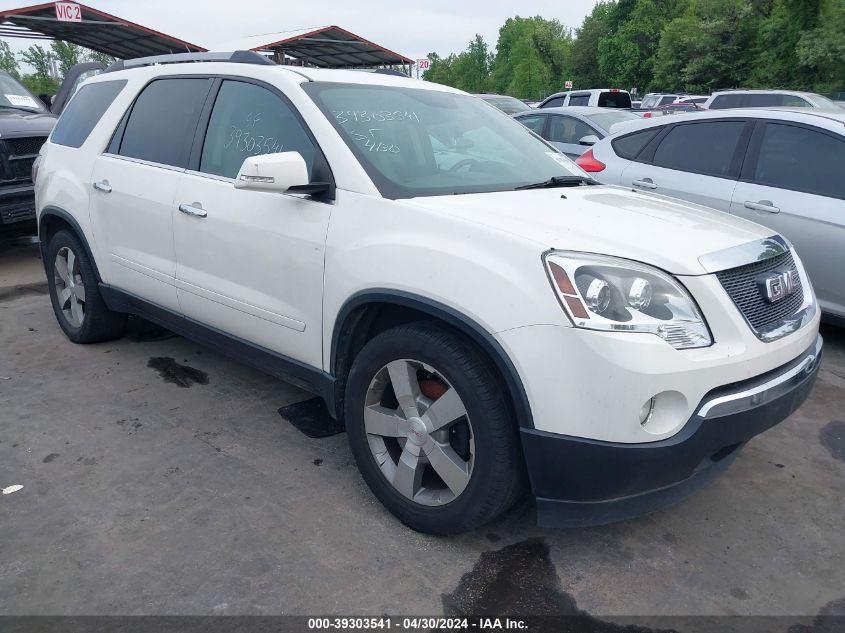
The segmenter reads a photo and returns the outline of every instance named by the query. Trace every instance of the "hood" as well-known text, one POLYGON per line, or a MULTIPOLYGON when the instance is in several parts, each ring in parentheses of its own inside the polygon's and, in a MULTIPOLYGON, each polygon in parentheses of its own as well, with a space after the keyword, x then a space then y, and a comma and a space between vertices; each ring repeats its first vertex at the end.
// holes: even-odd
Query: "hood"
POLYGON ((56 122, 56 116, 49 113, 30 113, 22 111, 0 108, 0 139, 12 137, 39 136, 38 135, 46 136, 50 133, 56 122))
POLYGON ((543 250, 556 249, 596 253, 631 259, 652 265, 677 275, 699 275, 708 273, 698 261, 699 256, 769 237, 776 232, 759 225, 709 208, 651 194, 645 194, 611 186, 589 186, 418 198, 405 201, 416 206, 455 216, 536 242, 543 250))

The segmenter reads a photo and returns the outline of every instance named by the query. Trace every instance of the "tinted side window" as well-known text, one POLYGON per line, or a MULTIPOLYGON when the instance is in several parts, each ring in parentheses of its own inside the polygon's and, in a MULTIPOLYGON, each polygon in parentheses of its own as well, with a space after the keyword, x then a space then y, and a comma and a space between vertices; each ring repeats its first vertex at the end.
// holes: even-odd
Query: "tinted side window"
POLYGON ((634 160, 646 146, 663 128, 652 128, 618 138, 612 141, 613 148, 616 154, 621 157, 630 160, 634 160))
POLYGON ((85 86, 75 95, 64 110, 52 133, 51 142, 58 144, 78 148, 83 144, 99 120, 126 84, 127 80, 117 80, 96 83, 85 86))
POLYGON ((211 84, 211 79, 160 79, 152 82, 144 89, 136 100, 125 126, 119 150, 120 155, 178 167, 186 166, 189 146, 194 136, 199 115, 211 84))
POLYGON ((653 164, 672 169, 721 177, 727 176, 737 144, 745 124, 741 121, 713 121, 675 126, 661 142, 654 155, 653 164))
POLYGON ((302 125, 290 107, 276 95, 265 88, 254 84, 236 81, 224 81, 217 96, 206 133, 199 167, 199 171, 231 178, 235 178, 245 159, 250 156, 291 151, 299 152, 306 163, 310 178, 313 169, 315 148, 302 125))
POLYGON ((621 92, 602 92, 599 96, 597 107, 631 108, 631 99, 629 93, 619 91, 621 92))
POLYGON ((845 199, 845 180, 842 176, 842 170, 845 163, 845 142, 823 133, 795 126, 769 123, 765 129, 753 178, 759 184, 805 192, 825 196, 845 199), (807 160, 807 152, 812 150, 813 160, 807 160))
POLYGON ((737 94, 726 94, 715 97, 709 108, 712 109, 719 109, 738 108, 743 106, 743 95, 737 94))
POLYGON ((564 102, 564 97, 555 97, 543 104, 542 108, 558 107, 562 106, 564 102))
POLYGON ((517 120, 537 134, 542 136, 545 123, 547 117, 544 115, 533 115, 520 117, 517 120))
POLYGON ((744 107, 779 107, 784 105, 785 96, 781 94, 755 94, 747 94, 745 97, 744 107))
POLYGON ((590 94, 584 95, 574 95, 570 96, 568 106, 588 106, 589 104, 590 94))
POLYGON ((555 142, 574 144, 578 144, 580 139, 589 135, 596 135, 596 131, 585 123, 577 119, 567 116, 552 116, 550 123, 548 140, 555 142))

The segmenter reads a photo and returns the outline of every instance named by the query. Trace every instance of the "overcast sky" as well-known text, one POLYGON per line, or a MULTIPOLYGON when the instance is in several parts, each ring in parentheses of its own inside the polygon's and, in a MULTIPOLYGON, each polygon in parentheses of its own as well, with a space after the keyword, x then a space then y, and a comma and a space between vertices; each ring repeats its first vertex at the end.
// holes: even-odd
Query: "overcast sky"
MULTIPOLYGON (((91 0, 85 4, 202 46, 214 48, 225 42, 244 36, 335 24, 399 53, 415 59, 433 51, 443 55, 463 50, 474 35, 479 32, 491 47, 495 46, 499 29, 506 19, 518 13, 523 16, 539 15, 557 19, 570 28, 577 28, 597 0, 530 0, 520 3, 492 2, 488 0, 431 0, 413 3, 382 0, 314 0, 310 2, 282 0, 91 0)), ((17 2, 0 0, 0 10, 37 4, 39 0, 17 2)), ((37 42, 4 38, 17 51, 37 42)))

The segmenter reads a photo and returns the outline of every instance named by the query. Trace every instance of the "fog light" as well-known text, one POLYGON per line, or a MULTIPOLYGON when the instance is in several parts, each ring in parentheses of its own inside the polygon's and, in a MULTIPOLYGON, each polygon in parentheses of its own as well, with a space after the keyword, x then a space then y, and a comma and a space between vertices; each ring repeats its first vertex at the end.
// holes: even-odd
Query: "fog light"
POLYGON ((639 420, 641 425, 645 425, 649 420, 653 412, 655 403, 655 398, 651 397, 641 408, 639 416, 639 420))

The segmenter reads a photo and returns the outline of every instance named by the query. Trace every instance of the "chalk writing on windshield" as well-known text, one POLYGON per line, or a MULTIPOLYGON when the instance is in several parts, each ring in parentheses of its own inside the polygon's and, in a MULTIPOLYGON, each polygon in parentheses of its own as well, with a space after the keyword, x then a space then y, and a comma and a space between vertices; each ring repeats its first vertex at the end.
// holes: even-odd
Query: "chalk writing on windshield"
POLYGON ((361 110, 333 110, 332 112, 340 124, 344 124, 350 122, 362 123, 373 122, 406 121, 419 123, 420 119, 416 112, 412 111, 402 111, 398 110, 394 111, 384 110, 375 111, 361 110))
POLYGON ((388 152, 396 154, 400 153, 400 149, 397 145, 383 142, 378 139, 378 134, 381 130, 378 128, 369 128, 366 134, 355 130, 350 130, 350 136, 363 145, 365 150, 369 151, 384 152, 388 152))
POLYGON ((232 124, 229 128, 229 136, 223 149, 231 149, 237 152, 252 155, 282 152, 283 144, 275 137, 256 134, 254 132, 262 117, 261 113, 249 112, 246 117, 243 127, 232 124))

